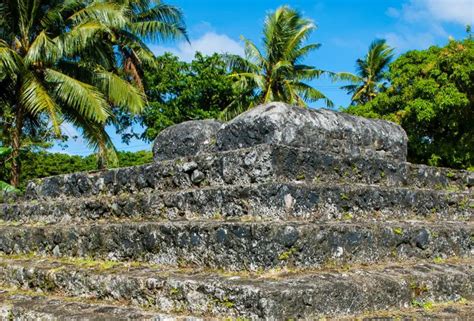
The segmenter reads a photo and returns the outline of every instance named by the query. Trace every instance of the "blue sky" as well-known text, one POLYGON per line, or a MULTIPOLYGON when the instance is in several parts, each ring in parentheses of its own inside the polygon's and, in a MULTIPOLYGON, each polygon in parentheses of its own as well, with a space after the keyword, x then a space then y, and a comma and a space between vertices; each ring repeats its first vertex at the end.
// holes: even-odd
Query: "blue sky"
MULTIPOLYGON (((168 0, 164 2, 180 7, 183 11, 191 43, 179 42, 156 43, 148 45, 157 55, 169 51, 188 61, 192 59, 195 51, 200 51, 206 54, 227 52, 243 54, 243 45, 240 39, 241 34, 260 45, 261 32, 265 14, 284 4, 288 5, 301 11, 305 17, 312 19, 318 27, 311 37, 310 42, 322 43, 321 48, 309 56, 305 63, 313 65, 325 70, 354 72, 355 59, 364 56, 371 41, 377 38, 385 38, 391 46, 395 47, 398 54, 415 49, 425 49, 432 45, 444 45, 450 37, 461 40, 465 35, 465 25, 474 23, 474 0, 329 0, 325 1, 299 0, 281 2, 266 0, 168 0)), ((339 89, 340 84, 332 83, 324 78, 311 83, 328 96, 338 106, 346 106, 350 101, 349 96, 339 89)), ((69 140, 65 149, 57 144, 50 150, 72 154, 86 155, 91 152, 80 138, 69 140)), ((118 149, 132 151, 150 149, 150 144, 139 140, 131 141, 129 145, 123 144, 113 128, 108 128, 118 149)), ((70 136, 78 135, 77 131, 66 123, 63 130, 70 136)), ((322 103, 314 103, 312 107, 323 107, 322 103)))

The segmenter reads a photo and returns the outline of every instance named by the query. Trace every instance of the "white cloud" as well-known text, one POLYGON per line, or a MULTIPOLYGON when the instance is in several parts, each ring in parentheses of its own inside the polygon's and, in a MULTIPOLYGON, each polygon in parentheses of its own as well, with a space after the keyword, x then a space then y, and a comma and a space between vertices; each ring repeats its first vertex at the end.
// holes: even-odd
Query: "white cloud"
POLYGON ((414 33, 407 33, 403 32, 397 33, 392 32, 381 35, 383 36, 380 37, 386 39, 388 44, 393 47, 399 52, 411 49, 424 49, 434 44, 435 40, 433 34, 428 32, 414 33))
POLYGON ((472 24, 474 17, 474 0, 408 0, 399 8, 389 7, 386 12, 387 15, 397 20, 394 32, 377 35, 380 37, 385 38, 390 45, 396 48, 399 52, 411 49, 424 49, 436 43, 436 40, 443 38, 447 40, 449 36, 442 24, 446 22, 456 23, 460 25, 472 24))
MULTIPOLYGON (((448 22, 452 22, 464 25, 471 24, 474 22, 474 0, 410 0, 408 3, 403 5, 401 10, 401 14, 406 21, 417 21, 429 19, 429 21, 448 22)), ((394 13, 393 10, 386 14, 394 13)))
POLYGON ((190 61, 193 59, 196 52, 200 52, 206 55, 211 55, 214 53, 229 53, 244 56, 244 49, 241 43, 231 38, 224 34, 219 34, 213 31, 209 31, 200 37, 195 39, 191 39, 190 44, 186 42, 181 42, 175 47, 150 46, 151 50, 157 55, 163 54, 165 52, 170 52, 174 54, 184 61, 190 61))

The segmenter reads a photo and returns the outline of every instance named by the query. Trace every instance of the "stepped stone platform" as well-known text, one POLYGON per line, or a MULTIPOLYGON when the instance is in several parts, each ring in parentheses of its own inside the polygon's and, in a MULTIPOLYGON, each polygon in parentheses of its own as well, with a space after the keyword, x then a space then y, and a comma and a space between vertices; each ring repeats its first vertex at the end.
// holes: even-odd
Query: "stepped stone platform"
POLYGON ((24 195, 3 195, 0 210, 0 319, 27 320, 37 319, 60 320, 266 320, 361 319, 419 319, 440 318, 466 320, 473 314, 474 284, 474 172, 406 163, 407 138, 401 127, 389 122, 365 119, 325 110, 310 110, 274 103, 257 107, 227 123, 212 121, 193 121, 170 127, 157 137, 154 147, 155 163, 119 169, 55 176, 30 182, 24 195))

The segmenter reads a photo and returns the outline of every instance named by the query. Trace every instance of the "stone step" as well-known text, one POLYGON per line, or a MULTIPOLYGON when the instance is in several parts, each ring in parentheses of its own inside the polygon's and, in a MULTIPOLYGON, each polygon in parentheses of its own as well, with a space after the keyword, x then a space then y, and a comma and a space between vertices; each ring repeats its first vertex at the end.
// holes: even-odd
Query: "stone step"
POLYGON ((255 147, 183 158, 144 165, 89 173, 77 173, 50 177, 30 182, 25 195, 26 199, 65 197, 78 197, 94 195, 115 195, 126 192, 131 193, 152 189, 160 191, 187 189, 193 187, 232 185, 244 185, 281 180, 303 180, 309 182, 330 182, 375 184, 398 187, 403 186, 436 189, 445 189, 453 191, 471 190, 474 185, 474 173, 387 160, 382 158, 342 157, 335 154, 325 153, 309 149, 275 145, 261 145, 255 147))
MULTIPOLYGON (((206 316, 198 317, 165 314, 143 309, 118 306, 102 303, 93 303, 75 302, 68 298, 55 297, 51 298, 40 295, 14 295, 2 294, 0 298, 0 320, 45 320, 54 321, 77 320, 101 321, 106 320, 138 320, 169 321, 173 320, 184 321, 202 321, 223 320, 219 318, 206 316)), ((427 308, 405 308, 400 310, 378 311, 355 316, 339 316, 335 318, 324 317, 319 319, 356 320, 442 320, 461 321, 470 320, 474 312, 474 305, 471 301, 461 300, 461 302, 429 303, 427 308)), ((237 317, 236 320, 250 320, 250 318, 241 318, 237 317)), ((233 320, 230 317, 224 320, 233 320)))
POLYGON ((288 318, 307 319, 325 316, 333 317, 417 306, 434 302, 470 300, 474 298, 474 273, 472 260, 460 260, 440 264, 428 263, 376 266, 338 271, 323 270, 309 273, 276 273, 255 275, 231 274, 198 271, 185 273, 147 266, 116 266, 106 269, 100 266, 86 268, 76 264, 51 260, 13 259, 1 258, 0 263, 0 280, 6 286, 52 294, 58 293, 71 297, 123 303, 129 305, 154 309, 163 313, 181 313, 199 316, 230 316, 243 318, 272 320, 288 318))
POLYGON ((373 313, 367 313, 360 315, 345 317, 338 317, 337 320, 345 321, 346 320, 362 320, 366 321, 373 320, 393 320, 398 321, 402 320, 409 321, 414 321, 427 320, 425 321, 439 320, 462 321, 471 320, 474 313, 474 301, 461 300, 457 302, 452 301, 439 303, 423 302, 414 302, 417 308, 406 308, 398 310, 381 311, 377 311, 373 313))
POLYGON ((77 222, 108 218, 131 218, 161 220, 175 220, 199 218, 233 220, 301 220, 312 221, 343 220, 347 221, 412 219, 423 220, 457 220, 470 221, 474 216, 474 194, 467 192, 455 192, 397 187, 387 187, 349 184, 315 184, 302 182, 288 183, 275 182, 240 186, 230 186, 210 187, 168 192, 149 191, 109 196, 104 195, 76 198, 22 201, 11 204, 0 204, 0 220, 9 221, 33 221, 44 222, 73 221, 77 222))
POLYGON ((145 261, 160 264, 179 266, 186 265, 220 268, 228 270, 254 270, 288 266, 303 268, 311 268, 332 264, 371 263, 381 261, 429 258, 433 259, 452 256, 469 257, 473 254, 474 238, 474 222, 443 222, 435 223, 415 221, 405 222, 322 223, 294 222, 227 222, 205 221, 143 222, 134 222, 126 221, 114 223, 107 222, 90 224, 59 224, 47 226, 29 225, 18 226, 5 224, 0 227, 0 252, 8 254, 17 253, 38 253, 59 256, 92 257, 98 259, 145 261))
MULTIPOLYGON (((81 320, 95 320, 99 321, 108 320, 120 321, 139 320, 146 320, 163 321, 167 320, 194 321, 205 320, 200 318, 166 314, 144 310, 144 309, 114 305, 103 303, 86 303, 81 300, 71 298, 55 297, 49 297, 36 293, 17 293, 11 294, 6 291, 0 291, 0 320, 46 320, 50 321, 81 320)), ((211 320, 211 318, 206 318, 206 320, 211 320)))

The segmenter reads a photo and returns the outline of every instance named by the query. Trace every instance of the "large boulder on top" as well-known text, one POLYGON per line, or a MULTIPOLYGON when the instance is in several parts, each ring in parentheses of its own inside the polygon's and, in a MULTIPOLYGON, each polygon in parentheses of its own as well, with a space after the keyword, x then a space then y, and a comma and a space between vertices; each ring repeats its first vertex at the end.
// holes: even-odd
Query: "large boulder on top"
POLYGON ((215 136, 222 123, 214 120, 198 120, 196 121, 188 121, 175 125, 169 127, 162 131, 155 139, 153 149, 154 160, 159 161, 186 156, 192 156, 200 153, 213 151, 216 141, 215 136))
POLYGON ((323 109, 312 109, 296 107, 281 103, 268 103, 254 108, 238 116, 221 127, 217 133, 217 148, 222 151, 253 146, 260 144, 279 144, 300 147, 304 147, 346 155, 363 155, 369 157, 377 156, 393 158, 402 161, 406 161, 407 145, 407 137, 405 132, 400 126, 388 121, 373 119, 368 119, 347 114, 323 109))

